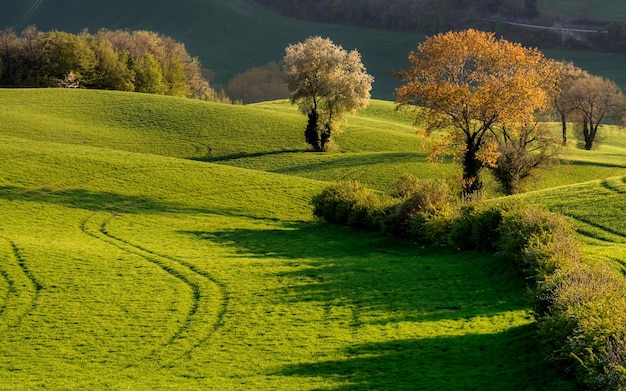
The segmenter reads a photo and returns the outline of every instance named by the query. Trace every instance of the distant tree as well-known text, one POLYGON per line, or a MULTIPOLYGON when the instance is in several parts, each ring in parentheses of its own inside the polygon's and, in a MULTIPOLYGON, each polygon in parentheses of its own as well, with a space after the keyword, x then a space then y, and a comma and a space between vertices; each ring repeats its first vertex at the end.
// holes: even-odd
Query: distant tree
POLYGON ((439 130, 448 136, 433 152, 440 153, 450 149, 454 150, 460 158, 463 169, 462 188, 464 197, 476 197, 482 190, 481 172, 484 167, 496 164, 498 149, 491 136, 504 129, 533 122, 535 113, 548 107, 558 76, 553 64, 538 51, 501 39, 495 39, 494 34, 472 30, 451 32, 430 37, 409 55, 410 69, 397 73, 405 84, 396 90, 397 107, 416 107, 417 119, 425 119, 427 132, 439 130))
POLYGON ((554 62, 560 75, 558 85, 557 83, 558 92, 554 94, 553 99, 554 108, 561 120, 562 132, 562 143, 565 147, 567 143, 567 123, 569 117, 575 109, 570 89, 576 80, 589 76, 589 74, 583 70, 573 65, 573 62, 554 62))
POLYGON ((135 75, 135 91, 140 92, 158 94, 165 94, 167 91, 163 78, 163 73, 159 64, 150 53, 144 53, 142 56, 131 62, 131 68, 135 75))
POLYGON ((274 62, 261 67, 256 67, 246 70, 244 73, 237 75, 229 81, 226 87, 226 92, 229 97, 236 101, 240 101, 245 104, 257 102, 287 98, 289 94, 280 66, 274 62))
POLYGON ((16 49, 18 45, 19 39, 13 29, 7 28, 0 32, 0 57, 2 60, 2 64, 3 74, 1 75, 2 84, 11 84, 6 81, 11 80, 16 71, 14 68, 14 62, 17 56, 16 49))
POLYGON ((369 75, 361 61, 361 55, 355 50, 348 52, 340 46, 334 44, 329 38, 309 37, 305 42, 291 45, 286 48, 283 68, 292 104, 298 104, 301 112, 307 115, 309 120, 305 133, 305 139, 315 151, 323 151, 327 149, 334 129, 338 120, 347 114, 368 106, 373 77, 369 75))
POLYGON ((44 34, 36 29, 36 27, 31 25, 25 28, 21 33, 17 49, 18 53, 17 60, 15 64, 16 73, 15 74, 16 84, 22 86, 22 85, 31 86, 41 86, 48 82, 43 75, 46 62, 43 51, 44 47, 43 42, 44 34))
POLYGON ((101 30, 90 40, 92 48, 97 60, 94 72, 93 88, 101 89, 125 91, 134 91, 134 76, 129 67, 128 55, 122 51, 116 50, 109 38, 109 32, 106 30, 101 30))
POLYGON ((71 72, 74 76, 76 82, 87 85, 91 83, 95 71, 96 59, 95 55, 84 36, 57 31, 43 33, 42 50, 42 58, 43 62, 40 70, 42 82, 47 84, 54 85, 57 80, 64 80, 71 72), (48 82, 49 79, 52 83, 48 82))
POLYGON ((605 120, 610 119, 621 119, 624 112, 624 97, 621 90, 613 81, 607 80, 599 76, 592 76, 580 78, 574 81, 568 92, 575 111, 578 115, 581 126, 580 135, 582 139, 585 150, 591 150, 595 141, 600 123, 605 120))

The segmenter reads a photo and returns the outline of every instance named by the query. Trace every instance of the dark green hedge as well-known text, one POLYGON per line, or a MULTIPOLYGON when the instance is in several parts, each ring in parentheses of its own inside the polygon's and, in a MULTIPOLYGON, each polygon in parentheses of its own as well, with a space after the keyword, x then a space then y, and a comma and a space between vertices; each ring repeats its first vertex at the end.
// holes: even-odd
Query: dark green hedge
POLYGON ((431 245, 445 245, 461 250, 477 250, 498 253, 511 262, 528 280, 534 293, 534 309, 542 345, 549 349, 549 356, 567 373, 572 374, 577 382, 586 389, 603 390, 626 390, 626 278, 604 263, 588 264, 582 260, 575 231, 565 216, 534 205, 510 202, 495 204, 460 204, 451 196, 449 188, 442 181, 420 181, 410 176, 404 176, 397 181, 389 195, 373 191, 355 181, 335 183, 313 198, 314 214, 330 222, 374 230, 431 245))

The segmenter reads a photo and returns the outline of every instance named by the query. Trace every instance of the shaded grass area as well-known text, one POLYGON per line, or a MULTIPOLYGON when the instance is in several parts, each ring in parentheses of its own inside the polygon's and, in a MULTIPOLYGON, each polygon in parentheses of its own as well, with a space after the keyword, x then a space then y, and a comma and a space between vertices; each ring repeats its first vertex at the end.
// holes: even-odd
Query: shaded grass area
POLYGON ((525 365, 522 357, 518 356, 510 361, 517 361, 513 377, 507 372, 511 369, 500 361, 502 357, 514 357, 520 353, 516 346, 526 344, 528 340, 533 338, 533 326, 521 326, 501 333, 486 335, 469 335, 461 337, 443 337, 401 340, 391 342, 367 344, 348 349, 349 359, 310 364, 295 365, 280 372, 282 375, 310 377, 333 377, 350 380, 350 384, 337 390, 382 389, 409 390, 458 389, 473 390, 522 389, 554 389, 560 387, 525 365), (459 368, 463 368, 464 377, 459 376, 459 368), (502 376, 507 379, 501 383, 496 380, 502 376), (487 362, 487 365, 478 365, 479 362, 487 362), (398 383, 397 379, 406 379, 398 383))

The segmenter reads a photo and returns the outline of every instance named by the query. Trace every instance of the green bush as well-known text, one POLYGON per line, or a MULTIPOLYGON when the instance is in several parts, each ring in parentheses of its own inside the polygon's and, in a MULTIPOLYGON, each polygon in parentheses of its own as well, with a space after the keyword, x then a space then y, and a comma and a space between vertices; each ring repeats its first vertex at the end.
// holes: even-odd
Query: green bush
POLYGON ((450 232, 450 243, 458 249, 467 250, 475 250, 496 252, 499 241, 499 227, 502 220, 502 206, 494 206, 487 208, 482 208, 473 204, 464 206, 459 212, 459 216, 452 226, 450 232))
POLYGON ((542 341, 553 353, 553 359, 562 364, 565 369, 575 374, 577 380, 589 389, 600 390, 626 390, 626 286, 624 276, 600 262, 596 264, 575 263, 554 273, 547 281, 543 295, 549 297, 551 304, 548 311, 537 319, 542 341))
POLYGON ((404 180, 404 199, 396 208, 394 225, 392 223, 392 233, 397 235, 415 240, 422 241, 424 235, 423 231, 424 225, 429 218, 441 212, 449 210, 452 206, 452 199, 450 190, 445 182, 438 180, 428 180, 411 182, 404 180))
POLYGON ((376 230, 381 230, 387 215, 391 213, 393 202, 390 198, 379 194, 369 189, 357 181, 347 181, 337 182, 323 190, 321 193, 313 197, 312 202, 314 215, 322 218, 329 222, 376 230))
POLYGON ((337 182, 326 188, 319 194, 313 197, 312 202, 313 208, 313 214, 324 219, 328 222, 333 223, 346 224, 353 208, 357 201, 357 194, 364 191, 365 187, 356 181, 345 181, 341 182, 337 182))
POLYGON ((421 236, 426 243, 428 243, 439 246, 449 246, 451 233, 456 223, 459 219, 459 212, 457 208, 448 208, 440 209, 428 215, 421 228, 421 236))
POLYGON ((575 231, 567 219, 562 215, 537 206, 520 204, 516 204, 502 210, 502 220, 498 228, 499 234, 498 247, 502 255, 511 260, 522 272, 538 281, 544 281, 546 276, 555 272, 559 265, 579 261, 579 250, 575 238, 575 231))
POLYGON ((409 197, 420 190, 420 183, 419 178, 411 174, 403 174, 393 183, 391 191, 389 193, 390 196, 395 198, 404 199, 409 197))

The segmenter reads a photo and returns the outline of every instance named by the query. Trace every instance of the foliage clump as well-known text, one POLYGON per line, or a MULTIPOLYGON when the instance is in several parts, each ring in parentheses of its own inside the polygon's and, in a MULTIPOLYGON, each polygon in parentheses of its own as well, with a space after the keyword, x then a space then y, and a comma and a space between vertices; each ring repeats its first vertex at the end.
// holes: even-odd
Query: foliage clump
POLYGON ((93 35, 83 30, 79 35, 58 31, 43 32, 30 25, 19 35, 9 28, 0 33, 0 39, 3 49, 0 54, 2 69, 0 73, 0 84, 8 86, 47 87, 74 87, 151 93, 194 98, 206 100, 227 100, 211 88, 202 74, 202 69, 197 58, 191 57, 183 44, 169 37, 146 31, 131 32, 122 30, 111 31, 103 28, 93 35))
POLYGON ((390 194, 376 193, 355 181, 337 182, 313 198, 314 214, 330 222, 375 230, 431 245, 446 245, 461 250, 472 249, 497 253, 512 263, 529 282, 534 298, 534 307, 541 343, 549 350, 548 355, 566 372, 572 374, 577 382, 592 390, 626 390, 626 282, 621 274, 603 263, 589 264, 582 259, 575 231, 566 217, 541 207, 517 202, 460 204, 452 198, 450 189, 442 181, 421 181, 412 175, 404 175, 393 186, 390 194))

